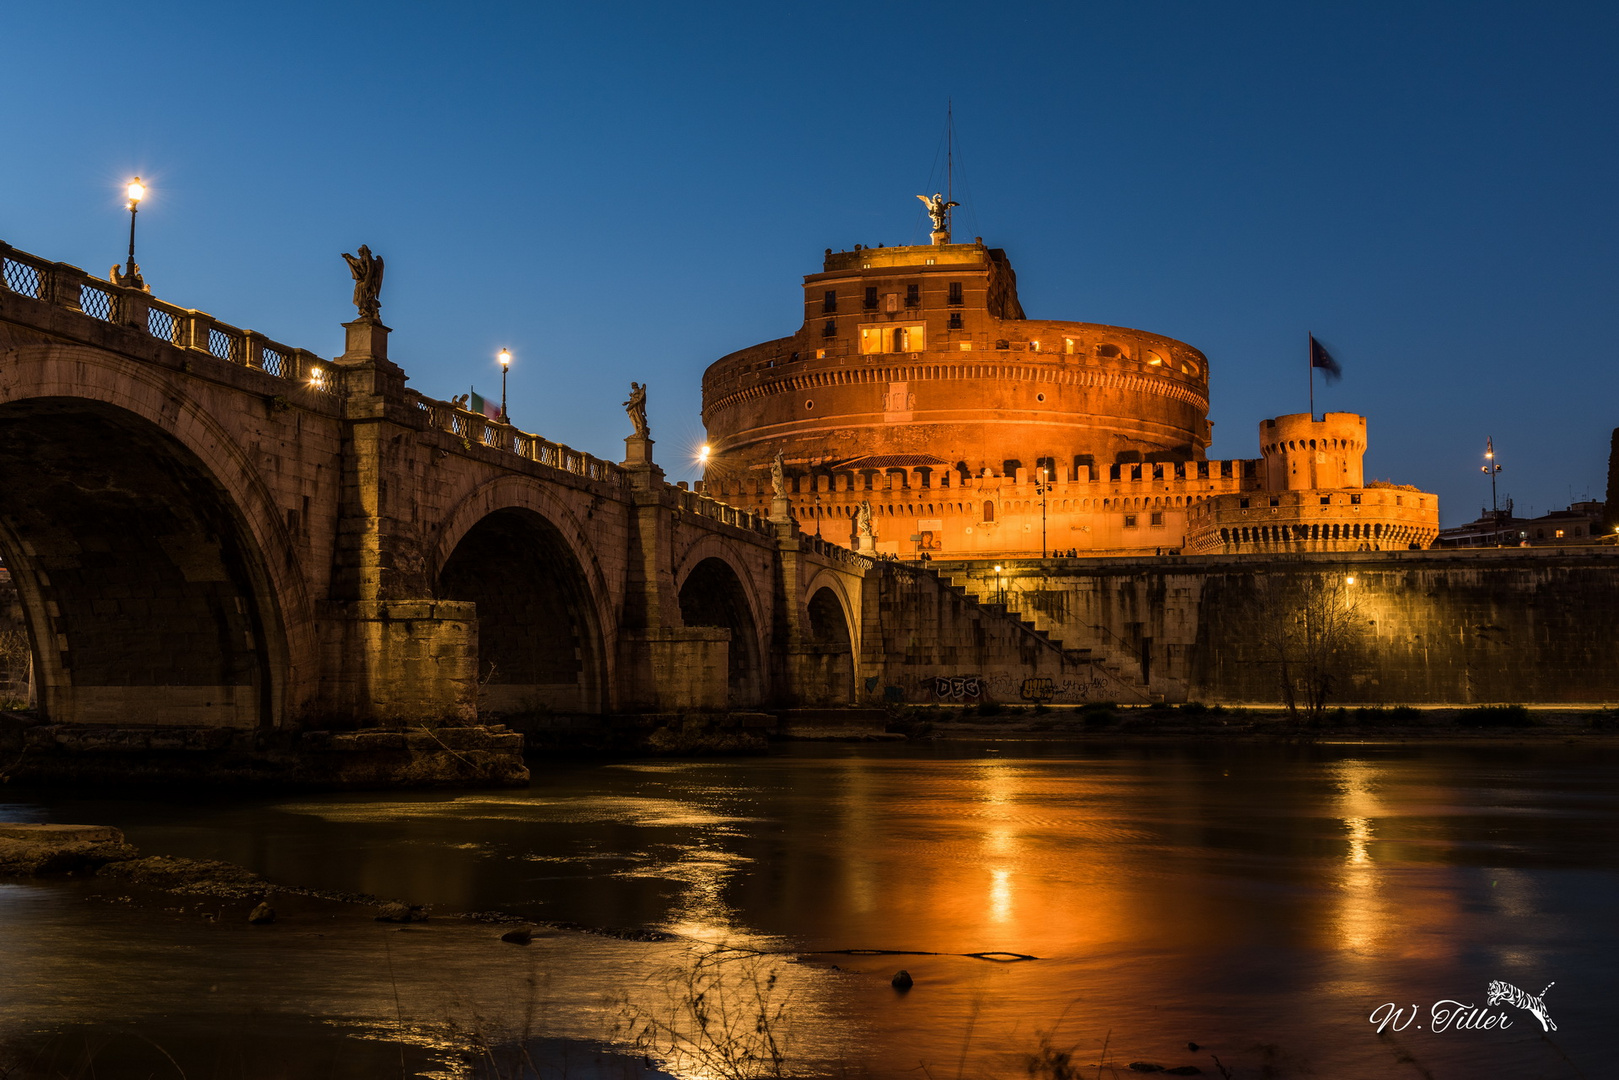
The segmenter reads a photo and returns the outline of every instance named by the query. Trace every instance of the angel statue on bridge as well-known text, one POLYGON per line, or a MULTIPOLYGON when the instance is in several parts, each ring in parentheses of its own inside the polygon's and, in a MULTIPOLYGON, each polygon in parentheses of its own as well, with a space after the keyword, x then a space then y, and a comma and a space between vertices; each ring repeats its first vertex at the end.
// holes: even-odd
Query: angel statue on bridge
POLYGON ((784 474, 784 461, 783 452, 778 448, 771 464, 771 481, 774 496, 780 498, 786 496, 786 486, 784 474))
POLYGON ((856 526, 857 534, 862 537, 875 537, 873 522, 873 508, 869 499, 865 499, 859 504, 856 514, 856 526))
POLYGON ((380 257, 373 256, 367 245, 361 245, 358 249, 358 255, 342 254, 350 269, 355 285, 352 301, 358 310, 360 320, 378 321, 380 316, 380 293, 384 271, 384 260, 380 257))
POLYGON ((623 405, 633 424, 635 437, 642 439, 649 438, 649 428, 646 409, 646 386, 637 382, 632 382, 629 398, 623 405))

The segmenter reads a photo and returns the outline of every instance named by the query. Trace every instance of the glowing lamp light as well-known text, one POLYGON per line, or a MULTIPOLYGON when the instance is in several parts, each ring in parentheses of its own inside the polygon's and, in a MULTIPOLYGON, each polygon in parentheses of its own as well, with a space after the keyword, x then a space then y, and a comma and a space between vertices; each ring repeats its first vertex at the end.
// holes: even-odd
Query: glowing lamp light
POLYGON ((700 463, 706 465, 710 459, 711 451, 711 447, 705 443, 699 449, 697 457, 700 463))
POLYGON ((1346 584, 1352 586, 1356 584, 1356 579, 1354 575, 1350 575, 1346 577, 1346 584))
POLYGON ((323 369, 319 367, 311 368, 309 379, 311 385, 318 389, 324 387, 325 373, 323 369))
POLYGON ((128 199, 131 204, 137 204, 142 200, 147 190, 137 175, 128 185, 126 190, 128 199))

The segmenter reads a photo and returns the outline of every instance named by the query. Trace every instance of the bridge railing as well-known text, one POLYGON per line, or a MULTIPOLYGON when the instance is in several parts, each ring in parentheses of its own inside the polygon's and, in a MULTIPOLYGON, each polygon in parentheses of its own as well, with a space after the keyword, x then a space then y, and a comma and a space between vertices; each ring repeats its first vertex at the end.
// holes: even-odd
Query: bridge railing
POLYGON ((775 537, 775 530, 768 520, 755 512, 742 509, 723 503, 705 495, 669 484, 665 489, 675 496, 678 506, 688 512, 713 519, 722 523, 754 532, 762 536, 775 537))
POLYGON ((0 243, 0 288, 100 321, 141 331, 156 339, 305 386, 317 393, 336 393, 335 381, 325 377, 326 363, 316 354, 277 342, 257 332, 234 327, 198 310, 184 308, 156 298, 143 290, 119 286, 65 263, 47 261, 0 243))
POLYGON ((512 453, 529 460, 594 480, 622 484, 625 480, 624 470, 616 464, 493 420, 452 403, 429 398, 415 391, 407 391, 428 426, 458 436, 468 445, 481 445, 512 453))
POLYGON ((809 550, 831 561, 839 562, 849 566, 863 569, 871 566, 875 562, 871 558, 859 554, 845 547, 811 534, 803 534, 802 541, 809 550))

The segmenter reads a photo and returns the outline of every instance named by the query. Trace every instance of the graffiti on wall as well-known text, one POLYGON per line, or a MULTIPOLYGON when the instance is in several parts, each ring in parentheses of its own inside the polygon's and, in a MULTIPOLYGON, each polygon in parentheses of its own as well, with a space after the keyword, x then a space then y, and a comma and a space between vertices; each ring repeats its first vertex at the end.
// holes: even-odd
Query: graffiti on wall
POLYGON ((1118 689, 1101 677, 1024 677, 1012 674, 987 675, 968 675, 924 677, 919 683, 925 697, 930 691, 933 700, 963 702, 1019 700, 1036 703, 1065 702, 1073 703, 1118 698, 1118 689))

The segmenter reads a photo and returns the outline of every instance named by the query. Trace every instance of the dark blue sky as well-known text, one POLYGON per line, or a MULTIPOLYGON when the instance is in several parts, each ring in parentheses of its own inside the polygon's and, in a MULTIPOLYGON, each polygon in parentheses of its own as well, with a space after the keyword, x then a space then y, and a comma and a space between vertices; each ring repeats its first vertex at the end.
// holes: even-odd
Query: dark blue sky
POLYGON ((413 386, 433 396, 499 389, 496 349, 513 348, 512 414, 519 425, 603 456, 621 457, 627 382, 649 381, 656 452, 676 479, 700 437, 699 374, 717 356, 797 328, 801 275, 818 270, 822 248, 926 240, 918 193, 933 188, 946 98, 954 97, 962 163, 957 231, 1009 250, 1029 315, 1122 324, 1178 336, 1210 356, 1216 458, 1257 456, 1257 422, 1306 408, 1305 333, 1331 341, 1347 373, 1316 405, 1370 416, 1368 472, 1438 491, 1446 525, 1470 519, 1490 497, 1477 465, 1492 433, 1520 513, 1603 495, 1609 433, 1619 422, 1614 195, 1619 169, 1619 6, 1611 4, 890 4, 543 4, 11 5, 0 38, 9 105, 0 114, 0 240, 104 274, 124 248, 121 181, 138 171, 152 188, 140 216, 140 262, 157 295, 327 356, 339 351, 352 288, 339 254, 365 242, 388 260, 383 314, 413 386))

